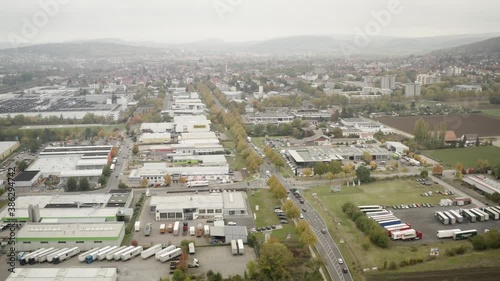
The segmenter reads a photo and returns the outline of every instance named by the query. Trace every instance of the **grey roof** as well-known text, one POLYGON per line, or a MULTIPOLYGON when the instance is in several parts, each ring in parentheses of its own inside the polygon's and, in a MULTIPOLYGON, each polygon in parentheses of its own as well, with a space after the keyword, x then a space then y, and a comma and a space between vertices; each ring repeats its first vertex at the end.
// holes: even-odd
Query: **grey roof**
POLYGON ((225 225, 224 230, 225 235, 233 235, 242 236, 246 236, 248 235, 247 228, 244 226, 226 226, 225 225))
POLYGON ((117 268, 106 268, 102 267, 92 268, 88 267, 76 268, 57 268, 51 267, 49 268, 16 268, 16 270, 7 277, 6 281, 50 281, 54 280, 63 281, 82 281, 80 280, 92 281, 96 280, 103 281, 117 281, 117 268))

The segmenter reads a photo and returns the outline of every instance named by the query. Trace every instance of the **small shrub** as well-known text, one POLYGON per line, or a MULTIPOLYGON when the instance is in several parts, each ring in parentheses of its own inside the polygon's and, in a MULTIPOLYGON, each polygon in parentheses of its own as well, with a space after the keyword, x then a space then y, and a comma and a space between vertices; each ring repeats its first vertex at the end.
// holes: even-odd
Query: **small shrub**
POLYGON ((393 261, 392 260, 389 264, 389 268, 390 270, 394 270, 397 269, 397 266, 395 262, 393 261))

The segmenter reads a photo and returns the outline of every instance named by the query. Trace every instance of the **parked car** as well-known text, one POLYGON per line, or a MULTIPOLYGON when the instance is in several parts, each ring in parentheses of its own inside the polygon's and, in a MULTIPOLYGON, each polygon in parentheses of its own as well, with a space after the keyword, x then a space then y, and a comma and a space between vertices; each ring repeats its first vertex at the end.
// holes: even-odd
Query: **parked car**
POLYGON ((303 212, 307 212, 307 209, 303 208, 302 209, 303 212))
POLYGON ((338 261, 339 264, 343 264, 345 262, 343 260, 339 258, 338 261))
POLYGON ((280 220, 280 223, 283 224, 288 224, 289 223, 288 220, 280 220))
POLYGON ((325 229, 321 229, 321 233, 326 234, 327 232, 327 230, 325 229))
POLYGON ((234 222, 228 222, 227 225, 232 226, 238 225, 234 222))

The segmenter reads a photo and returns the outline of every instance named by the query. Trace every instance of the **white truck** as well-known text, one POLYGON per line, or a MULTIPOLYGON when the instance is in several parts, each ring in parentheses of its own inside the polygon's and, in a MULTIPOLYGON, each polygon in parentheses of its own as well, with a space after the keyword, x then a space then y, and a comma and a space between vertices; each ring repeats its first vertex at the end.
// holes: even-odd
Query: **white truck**
POLYGON ((94 253, 94 252, 99 250, 101 248, 96 248, 98 247, 94 248, 83 253, 78 256, 79 261, 81 262, 85 262, 86 260, 86 258, 89 254, 94 253))
POLYGON ((208 225, 204 225, 204 234, 207 238, 210 234, 210 226, 208 225))
POLYGON ((158 252, 162 250, 162 244, 157 244, 145 250, 141 253, 141 257, 144 259, 146 259, 154 255, 158 252))
POLYGON ((140 221, 136 221, 134 226, 135 232, 139 232, 140 230, 140 221))
POLYGON ((30 256, 27 262, 31 265, 36 264, 34 263, 38 262, 40 256, 44 255, 44 254, 52 252, 55 248, 51 247, 52 248, 45 249, 41 251, 30 256))
POLYGON ((39 263, 43 263, 43 262, 47 261, 47 259, 48 255, 49 255, 56 252, 60 251, 60 248, 55 248, 50 251, 43 254, 40 254, 38 257, 38 261, 39 263))
POLYGON ((47 262, 52 263, 55 256, 59 254, 60 253, 67 251, 70 248, 63 248, 58 251, 52 253, 47 256, 46 259, 47 262))
POLYGON ((195 246, 193 242, 192 242, 188 244, 189 254, 195 254, 195 246))
POLYGON ((143 250, 143 248, 142 246, 138 246, 126 252, 122 253, 121 258, 121 260, 126 261, 132 259, 137 256, 141 254, 143 250))
POLYGON ((160 256, 159 261, 161 262, 165 262, 173 259, 180 256, 182 254, 182 250, 181 248, 177 248, 169 252, 165 253, 161 255, 160 256))
POLYGON ((41 248, 37 250, 30 253, 24 255, 20 260, 20 265, 24 265, 28 263, 30 258, 33 256, 37 255, 37 254, 46 250, 46 248, 41 248))
POLYGON ((195 236, 196 232, 195 227, 194 226, 190 226, 189 231, 189 232, 191 236, 195 236))
POLYGON ((438 230, 437 233, 437 237, 440 239, 448 238, 452 238, 455 232, 458 232, 462 230, 460 229, 450 229, 448 230, 438 230))
POLYGON ((107 252, 107 250, 111 248, 111 246, 106 246, 105 248, 99 249, 88 254, 87 255, 85 258, 85 262, 88 264, 90 264, 97 260, 98 260, 98 256, 100 253, 107 252))
POLYGON ((244 246, 243 241, 242 239, 238 239, 237 241, 238 249, 238 253, 239 255, 243 255, 244 253, 244 246))
POLYGON ((180 222, 178 221, 177 220, 174 224, 173 230, 173 234, 174 236, 178 236, 179 234, 180 222))
POLYGON ((75 256, 80 253, 80 249, 78 247, 74 247, 58 254, 53 258, 53 262, 54 264, 58 264, 63 261, 72 257, 75 256))

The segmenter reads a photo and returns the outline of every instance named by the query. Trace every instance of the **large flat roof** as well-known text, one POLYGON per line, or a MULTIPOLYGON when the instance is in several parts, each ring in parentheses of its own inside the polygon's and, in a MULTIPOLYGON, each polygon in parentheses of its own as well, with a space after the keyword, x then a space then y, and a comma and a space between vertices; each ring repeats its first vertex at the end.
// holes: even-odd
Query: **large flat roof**
POLYGON ((491 194, 496 193, 494 192, 500 193, 500 183, 497 181, 488 178, 483 176, 483 177, 475 175, 468 175, 463 178, 463 181, 469 184, 474 186, 479 189, 489 194, 491 194))
POLYGON ((27 170, 40 170, 43 176, 46 176, 50 174, 54 175, 58 175, 64 171, 76 170, 76 165, 81 158, 81 155, 69 154, 71 155, 44 155, 39 157, 31 164, 27 170))
POLYGON ((18 144, 18 142, 16 141, 0 141, 0 154, 2 154, 13 147, 14 146, 18 144))
POLYGON ((293 157, 296 162, 313 162, 324 161, 341 160, 349 157, 355 155, 361 155, 365 152, 368 152, 373 155, 388 155, 390 152, 385 149, 380 148, 376 147, 362 148, 352 147, 336 147, 336 148, 328 146, 314 146, 310 147, 305 147, 297 149, 287 149, 288 153, 293 157))
POLYGON ((80 202, 83 204, 92 204, 105 205, 110 199, 112 195, 104 193, 66 193, 59 195, 60 194, 52 195, 36 195, 20 196, 16 198, 16 208, 21 209, 27 209, 29 205, 36 205, 38 204, 41 209, 48 205, 67 204, 72 204, 76 202, 80 202))
POLYGON ((15 176, 14 181, 31 181, 34 177, 40 173, 40 171, 38 170, 33 170, 29 171, 22 171, 18 174, 15 176))
MULTIPOLYGON (((44 209, 39 209, 40 213, 40 218, 72 218, 91 217, 95 217, 114 218, 118 212, 119 208, 54 208, 42 208, 44 209)), ((14 216, 10 216, 10 213, 5 209, 0 212, 0 218, 5 221, 10 219, 21 218, 29 218, 28 209, 15 209, 14 216)))
POLYGON ((224 155, 219 154, 215 154, 213 155, 174 155, 173 158, 174 161, 193 160, 198 160, 202 161, 205 166, 222 165, 227 165, 227 161, 224 155))
POLYGON ((63 171, 58 175, 61 177, 94 177, 102 175, 102 169, 85 169, 81 170, 75 170, 63 171))
POLYGON ((205 139, 217 139, 216 135, 215 133, 211 131, 206 131, 208 132, 198 132, 182 133, 181 138, 183 140, 205 139))
POLYGON ((222 192, 223 200, 223 204, 225 209, 246 209, 245 199, 242 192, 222 192))
POLYGON ((117 281, 117 268, 103 268, 105 267, 97 268, 86 267, 78 268, 57 268, 51 267, 49 268, 16 268, 16 270, 7 277, 6 281, 55 281, 53 280, 63 281, 117 281))
POLYGON ((91 238, 107 240, 106 238, 111 239, 119 237, 124 227, 124 222, 107 222, 105 223, 74 223, 64 224, 56 223, 52 224, 48 223, 26 223, 17 233, 16 238, 21 240, 25 239, 40 240, 46 238, 68 240, 75 240, 83 238, 91 238))
POLYGON ((204 209, 208 208, 215 209, 223 209, 223 199, 221 193, 212 193, 208 194, 189 194, 181 195, 159 196, 152 196, 150 202, 150 206, 156 206, 157 209, 174 209, 195 208, 199 208, 204 209))

